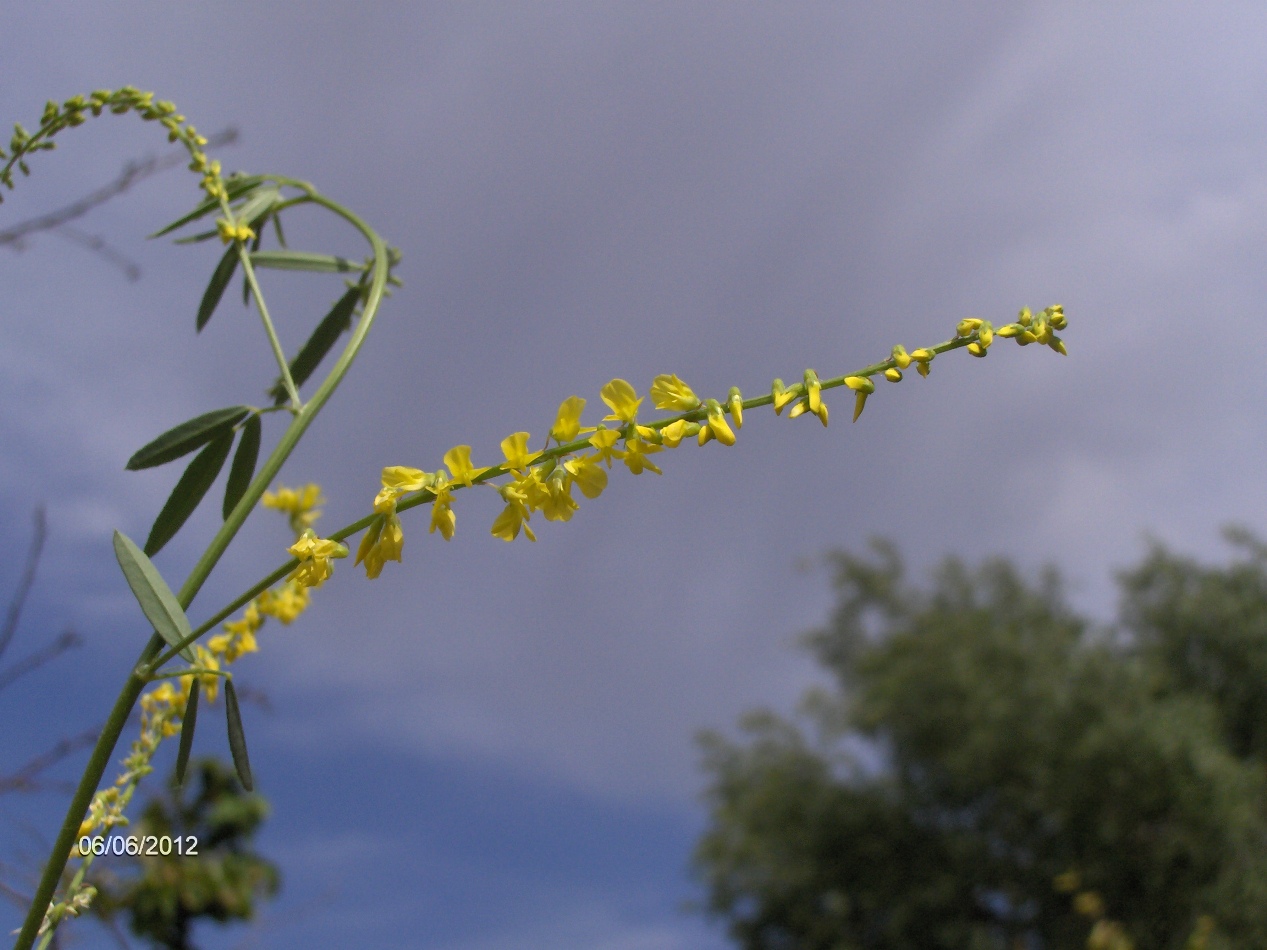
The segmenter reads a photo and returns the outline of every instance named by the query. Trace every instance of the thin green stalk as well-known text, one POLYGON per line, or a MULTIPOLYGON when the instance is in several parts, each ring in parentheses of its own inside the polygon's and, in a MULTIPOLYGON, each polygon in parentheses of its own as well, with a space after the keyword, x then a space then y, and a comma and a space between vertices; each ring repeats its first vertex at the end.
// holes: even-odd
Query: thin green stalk
POLYGON ((281 378, 290 399, 292 410, 297 411, 302 408, 298 391, 290 372, 289 364, 270 317, 264 297, 257 281, 246 243, 240 239, 236 241, 241 265, 255 301, 271 347, 280 369, 281 378))

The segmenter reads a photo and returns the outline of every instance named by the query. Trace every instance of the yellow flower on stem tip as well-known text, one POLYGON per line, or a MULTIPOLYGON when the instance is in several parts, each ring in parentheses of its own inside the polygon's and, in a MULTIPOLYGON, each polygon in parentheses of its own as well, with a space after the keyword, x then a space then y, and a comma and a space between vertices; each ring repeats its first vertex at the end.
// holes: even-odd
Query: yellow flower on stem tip
POLYGON ((592 429, 582 430, 580 426, 580 418, 587 401, 579 396, 570 396, 560 405, 555 422, 550 433, 553 438, 561 444, 576 439, 580 431, 592 431, 592 429))
POLYGON ((522 470, 528 467, 540 454, 539 452, 530 452, 527 445, 530 434, 526 432, 517 432, 502 440, 500 446, 507 461, 505 466, 511 470, 522 470))
POLYGON ((473 485, 472 479, 485 472, 488 468, 477 468, 472 464, 470 459, 471 447, 467 445, 459 445, 449 450, 442 459, 452 474, 452 481, 460 482, 468 487, 473 485))
POLYGON ((675 375, 664 374, 656 376, 651 386, 650 394, 654 404, 657 408, 665 410, 688 411, 697 408, 700 404, 700 400, 688 385, 675 375))
POLYGON ((729 390, 726 405, 735 424, 735 429, 741 429, 743 424, 743 416, 742 395, 738 387, 732 387, 729 390))
POLYGON ((869 378, 858 376, 850 376, 845 379, 845 385, 856 392, 853 420, 855 423, 863 411, 867 395, 874 392, 874 384, 869 378))
POLYGON ((246 223, 239 223, 235 224, 222 218, 216 221, 218 235, 224 244, 228 244, 236 240, 243 242, 249 241, 256 237, 255 233, 246 223))
POLYGON ((438 484, 432 489, 436 494, 432 507, 432 514, 429 529, 429 534, 439 530, 446 541, 451 540, 455 531, 456 517, 451 508, 451 490, 446 485, 438 484))
POLYGON ((621 459, 625 458, 625 451, 614 448, 620 436, 619 431, 614 429, 598 429, 588 441, 597 451, 599 456, 610 469, 613 459, 621 459))
POLYGON ((779 415, 785 406, 799 395, 796 388, 785 389, 782 380, 776 378, 773 382, 771 391, 773 399, 773 404, 776 414, 779 415))
POLYGON ((627 381, 618 378, 610 381, 601 389, 600 395, 604 403, 612 410, 612 414, 606 416, 604 420, 616 420, 631 424, 635 419, 642 399, 638 397, 633 387, 627 381))
POLYGON ((588 499, 597 499, 608 484, 608 472, 597 462, 599 456, 595 454, 577 457, 568 460, 564 463, 564 467, 588 499))
POLYGON ((720 405, 716 400, 708 399, 705 404, 707 411, 707 423, 701 427, 698 437, 698 444, 702 446, 715 437, 721 444, 731 446, 735 444, 736 438, 726 420, 720 405))
POLYGON ((623 455, 623 460, 632 474, 640 474, 645 470, 649 470, 662 475, 661 470, 647 459, 646 456, 661 451, 662 446, 651 444, 639 439, 628 439, 625 443, 625 449, 623 455))
POLYGON ((580 505, 570 496, 570 489, 572 480, 564 468, 558 467, 545 480, 547 495, 540 507, 547 520, 568 522, 580 505))
POLYGON ((903 346, 899 344, 893 347, 891 353, 891 357, 895 364, 897 369, 904 370, 908 368, 913 359, 913 357, 907 353, 903 346))

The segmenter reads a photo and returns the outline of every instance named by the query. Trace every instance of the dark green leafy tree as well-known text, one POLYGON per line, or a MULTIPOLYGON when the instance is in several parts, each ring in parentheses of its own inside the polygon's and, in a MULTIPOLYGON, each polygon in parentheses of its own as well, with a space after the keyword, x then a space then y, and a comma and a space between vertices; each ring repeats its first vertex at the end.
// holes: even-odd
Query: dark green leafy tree
POLYGON ((937 948, 1020 950, 1183 950, 1267 947, 1267 547, 1243 532, 1228 532, 1244 556, 1227 568, 1206 568, 1156 546, 1138 567, 1121 575, 1122 605, 1118 624, 1099 629, 1067 607, 1054 569, 1032 580, 1003 560, 972 568, 949 558, 925 588, 909 582, 895 547, 876 541, 869 556, 832 555, 838 604, 829 625, 805 638, 835 686, 809 693, 799 723, 761 711, 746 717, 744 742, 707 734, 703 740, 711 817, 695 856, 711 912, 725 920, 736 943, 747 950, 917 950, 937 948))
POLYGON ((165 798, 152 799, 128 834, 197 840, 197 855, 142 855, 119 860, 127 862, 97 873, 93 883, 99 890, 91 910, 108 921, 124 915, 132 932, 158 947, 191 950, 193 925, 203 919, 223 923, 253 919, 258 900, 274 895, 281 886, 277 867, 250 849, 250 840, 268 813, 267 803, 260 795, 242 792, 233 769, 210 757, 191 764, 186 783, 197 787, 189 797, 173 788, 165 798))

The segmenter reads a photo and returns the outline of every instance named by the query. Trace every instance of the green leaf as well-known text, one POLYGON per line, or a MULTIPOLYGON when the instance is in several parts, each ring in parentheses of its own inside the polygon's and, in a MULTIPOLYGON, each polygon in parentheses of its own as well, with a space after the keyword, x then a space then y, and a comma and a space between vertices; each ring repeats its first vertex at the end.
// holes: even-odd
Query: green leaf
POLYGON ((258 232, 257 224, 262 223, 272 206, 281 200, 280 191, 275 187, 261 188, 251 195, 244 203, 234 210, 234 216, 239 220, 244 220, 258 232))
POLYGON ((199 504, 223 467, 234 439, 232 430, 223 433, 210 442, 191 462, 179 480, 161 511, 156 518, 144 548, 144 553, 152 558, 176 534, 199 504))
POLYGON ((227 481, 222 513, 226 520, 243 496, 253 477, 258 458, 262 428, 261 419, 258 414, 252 414, 242 428, 242 433, 227 481))
POLYGON ((330 273, 362 272, 365 266, 339 256, 317 253, 280 250, 254 253, 250 255, 253 266, 264 268, 330 273))
POLYGON ((253 783, 238 701, 232 679, 226 678, 224 682, 228 733, 228 739, 233 760, 240 782, 247 792, 253 791, 253 783))
MULTIPOLYGON (((165 235, 220 208, 219 201, 212 199, 206 199, 197 205, 192 211, 149 236, 155 238, 165 235)), ((240 176, 234 175, 225 180, 227 198, 231 201, 244 195, 265 181, 264 176, 240 176)))
MULTIPOLYGON (((328 353, 341 334, 350 328, 352 315, 361 295, 361 287, 358 285, 347 290, 313 331, 310 337, 289 364, 290 373, 296 387, 303 385, 328 353)), ((284 385, 279 378, 270 391, 276 405, 283 403, 288 395, 284 385)))
POLYGON ((202 242, 219 236, 218 229, 208 230, 197 234, 173 240, 173 244, 183 245, 202 242))
POLYGON ((186 770, 192 747, 192 743, 195 730, 200 687, 200 681, 195 675, 187 701, 182 721, 177 760, 175 768, 175 786, 183 785, 186 770))
POLYGON ((234 427, 252 411, 248 406, 234 406, 213 411, 191 419, 167 431, 139 450, 131 457, 126 465, 126 470, 139 470, 164 464, 183 456, 216 438, 223 432, 234 427))
MULTIPOLYGON (((189 622, 177 599, 150 560, 127 536, 116 530, 113 539, 116 558, 134 595, 146 617, 160 636, 171 646, 175 647, 192 633, 189 622)), ((190 647, 186 646, 179 653, 187 662, 194 663, 195 659, 190 647)))
POLYGON ((238 263, 239 256, 236 244, 231 244, 224 253, 214 272, 200 303, 196 321, 196 329, 199 333, 209 320, 220 300, 227 285, 231 278, 238 263))

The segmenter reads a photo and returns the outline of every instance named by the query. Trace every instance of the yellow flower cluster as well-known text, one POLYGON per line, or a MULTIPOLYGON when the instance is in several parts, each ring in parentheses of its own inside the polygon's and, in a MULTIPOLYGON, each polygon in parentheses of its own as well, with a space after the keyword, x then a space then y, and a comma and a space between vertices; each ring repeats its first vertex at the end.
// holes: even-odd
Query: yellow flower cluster
MULTIPOLYGON (((194 677, 198 677, 204 701, 214 701, 218 694, 221 670, 245 654, 258 651, 256 633, 269 615, 288 625, 309 605, 309 586, 319 586, 329 574, 329 558, 348 555, 345 547, 335 542, 316 538, 310 526, 321 513, 315 507, 322 503, 319 486, 309 484, 297 489, 280 488, 277 493, 265 493, 264 505, 285 512, 299 537, 290 551, 302 564, 278 589, 266 590, 247 604, 240 619, 223 623, 222 632, 209 638, 206 645, 193 645, 195 673, 162 679, 140 696, 141 730, 124 762, 125 768, 113 786, 96 793, 81 828, 80 837, 129 823, 124 813, 136 784, 152 770, 149 763, 162 740, 179 734, 194 677)), ((80 857, 76 846, 71 857, 80 857)))
POLYGON ((451 540, 456 528, 453 491, 488 482, 506 504, 491 526, 491 534, 508 542, 523 534, 531 541, 537 539, 529 523, 533 513, 540 512, 548 521, 568 521, 579 506, 572 489, 593 500, 605 489, 613 461, 620 461, 634 474, 662 471, 650 457, 693 436, 701 447, 711 441, 734 446, 744 410, 771 404, 778 415, 814 415, 826 427, 830 415, 822 391, 842 385, 855 393, 853 420, 857 420, 876 385, 870 377, 879 375, 896 384, 913 362, 925 378, 936 354, 961 347, 983 357, 996 336, 1016 338, 1018 343, 1041 342, 1064 354, 1064 344, 1051 331, 1066 326, 1063 307, 1055 305, 1036 318, 1024 308, 1017 322, 996 330, 989 322, 972 317, 958 323, 956 338, 937 346, 910 351, 894 345, 888 359, 858 372, 825 381, 808 368, 799 383, 788 387, 775 379, 768 395, 745 400, 737 386, 730 389, 725 400, 702 399, 677 375, 663 374, 653 379, 649 392, 654 407, 677 415, 643 425, 637 417, 644 398, 624 379, 613 379, 600 389, 600 397, 610 411, 601 422, 616 424, 581 427, 581 416, 587 400, 575 395, 563 401, 541 450, 529 450, 530 433, 516 432, 501 441, 502 463, 479 468, 471 460, 471 445, 456 446, 443 456, 444 467, 432 473, 403 465, 383 468, 380 490, 374 501, 374 516, 358 548, 356 564, 364 563, 368 578, 378 578, 386 562, 402 560, 403 530, 398 511, 431 501, 430 531, 451 540), (490 478, 509 476, 506 481, 492 485, 490 478))

